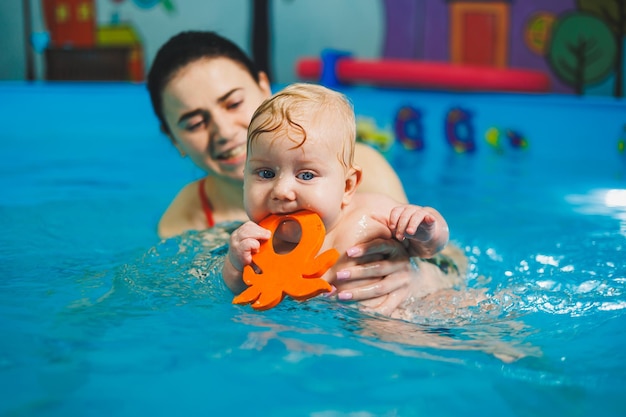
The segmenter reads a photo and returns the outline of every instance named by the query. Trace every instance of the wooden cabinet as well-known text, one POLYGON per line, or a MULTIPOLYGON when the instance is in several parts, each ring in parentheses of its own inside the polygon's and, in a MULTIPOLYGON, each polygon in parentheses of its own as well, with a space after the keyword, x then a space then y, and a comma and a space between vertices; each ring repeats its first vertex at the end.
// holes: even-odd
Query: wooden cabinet
POLYGON ((133 47, 109 47, 73 48, 50 48, 45 51, 46 71, 46 80, 106 81, 129 81, 133 78, 130 72, 133 47))

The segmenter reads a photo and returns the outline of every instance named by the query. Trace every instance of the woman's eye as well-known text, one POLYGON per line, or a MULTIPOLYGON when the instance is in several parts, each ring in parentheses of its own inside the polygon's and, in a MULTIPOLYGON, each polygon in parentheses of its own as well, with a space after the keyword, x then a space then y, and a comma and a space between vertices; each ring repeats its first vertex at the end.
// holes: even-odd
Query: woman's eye
POLYGON ((298 178, 304 180, 309 181, 307 180, 312 180, 315 176, 312 172, 306 171, 308 172, 303 172, 297 175, 298 178))
POLYGON ((273 171, 265 169, 258 171, 259 178, 260 177, 264 179, 269 179, 274 178, 275 175, 273 171))
POLYGON ((192 118, 194 119, 188 121, 186 128, 187 131, 194 131, 199 129, 206 125, 208 119, 204 117, 200 118, 192 118))
POLYGON ((241 100, 239 101, 238 101, 231 103, 228 104, 227 107, 229 110, 238 108, 241 105, 243 101, 241 100))
POLYGON ((200 122, 199 123, 191 124, 187 126, 187 130, 189 131, 193 131, 199 129, 202 125, 204 123, 200 122))

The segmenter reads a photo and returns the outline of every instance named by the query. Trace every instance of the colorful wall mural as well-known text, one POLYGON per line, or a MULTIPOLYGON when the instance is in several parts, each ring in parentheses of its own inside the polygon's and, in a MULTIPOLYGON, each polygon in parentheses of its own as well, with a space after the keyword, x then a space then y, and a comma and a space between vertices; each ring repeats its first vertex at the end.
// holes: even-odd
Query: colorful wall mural
POLYGON ((550 74, 553 92, 584 94, 585 87, 605 81, 609 78, 614 79, 613 96, 623 97, 624 57, 623 53, 626 28, 626 2, 622 0, 527 0, 521 1, 499 0, 489 1, 439 0, 383 0, 385 4, 387 30, 382 57, 401 58, 541 70, 550 74))
MULTIPOLYGON (((570 94, 587 94, 602 85, 602 94, 624 97, 624 38, 626 30, 626 0, 372 0, 359 2, 367 19, 355 19, 341 15, 349 13, 338 6, 334 11, 323 5, 313 14, 310 10, 316 6, 301 0, 239 0, 241 15, 231 15, 244 32, 237 39, 248 39, 242 47, 253 54, 267 72, 278 74, 276 83, 296 81, 284 76, 286 67, 296 67, 293 55, 285 55, 286 49, 292 54, 290 30, 297 26, 302 40, 296 49, 302 50, 313 38, 326 39, 329 48, 334 48, 347 38, 335 34, 328 39, 323 36, 333 24, 321 33, 319 21, 351 22, 341 30, 352 32, 380 26, 383 30, 375 31, 378 45, 369 38, 364 48, 369 48, 372 55, 381 59, 401 59, 491 68, 539 71, 549 75, 550 92, 570 94), (377 18, 381 23, 372 24, 377 18)), ((34 36, 39 51, 63 48, 64 52, 45 52, 48 62, 81 58, 77 50, 72 57, 66 49, 91 48, 93 54, 109 52, 116 48, 127 50, 128 62, 125 80, 141 81, 155 51, 165 38, 173 33, 161 31, 158 35, 141 14, 158 9, 167 14, 173 28, 195 28, 181 20, 190 14, 175 14, 176 8, 193 10, 194 15, 219 16, 225 6, 218 2, 188 2, 177 4, 175 0, 30 0, 40 2, 45 13, 45 24, 50 43, 42 42, 43 36, 34 36), (97 16, 98 10, 105 10, 106 16, 97 16), (123 8, 125 15, 120 17, 123 8)), ((207 23, 205 29, 214 29, 231 36, 219 23, 207 23)), ((68 73, 66 77, 78 76, 68 73)))

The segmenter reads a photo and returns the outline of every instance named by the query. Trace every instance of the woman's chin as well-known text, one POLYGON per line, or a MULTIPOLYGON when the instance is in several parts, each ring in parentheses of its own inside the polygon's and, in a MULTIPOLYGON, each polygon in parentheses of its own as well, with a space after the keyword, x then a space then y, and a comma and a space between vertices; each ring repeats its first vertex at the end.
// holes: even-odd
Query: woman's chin
POLYGON ((244 175, 245 161, 245 157, 239 161, 235 163, 231 163, 231 160, 225 163, 220 160, 219 169, 217 172, 221 173, 219 175, 226 177, 239 182, 243 182, 244 175))

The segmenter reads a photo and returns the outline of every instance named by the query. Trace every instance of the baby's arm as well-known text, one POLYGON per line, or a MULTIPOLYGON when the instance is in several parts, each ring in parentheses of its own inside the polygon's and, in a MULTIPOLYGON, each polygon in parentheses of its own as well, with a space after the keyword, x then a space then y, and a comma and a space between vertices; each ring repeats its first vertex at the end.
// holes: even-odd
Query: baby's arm
POLYGON ((433 256, 444 248, 448 242, 449 238, 449 232, 447 223, 438 211, 430 207, 424 207, 408 204, 394 207, 391 211, 389 219, 389 225, 392 232, 399 241, 409 240, 409 248, 411 256, 417 256, 425 258, 429 258, 433 256))
POLYGON ((262 240, 268 240, 271 236, 271 232, 261 227, 254 222, 248 221, 235 230, 231 235, 229 249, 222 270, 222 276, 226 285, 233 293, 238 294, 248 287, 243 281, 243 266, 252 264, 252 255, 258 251, 262 240))

